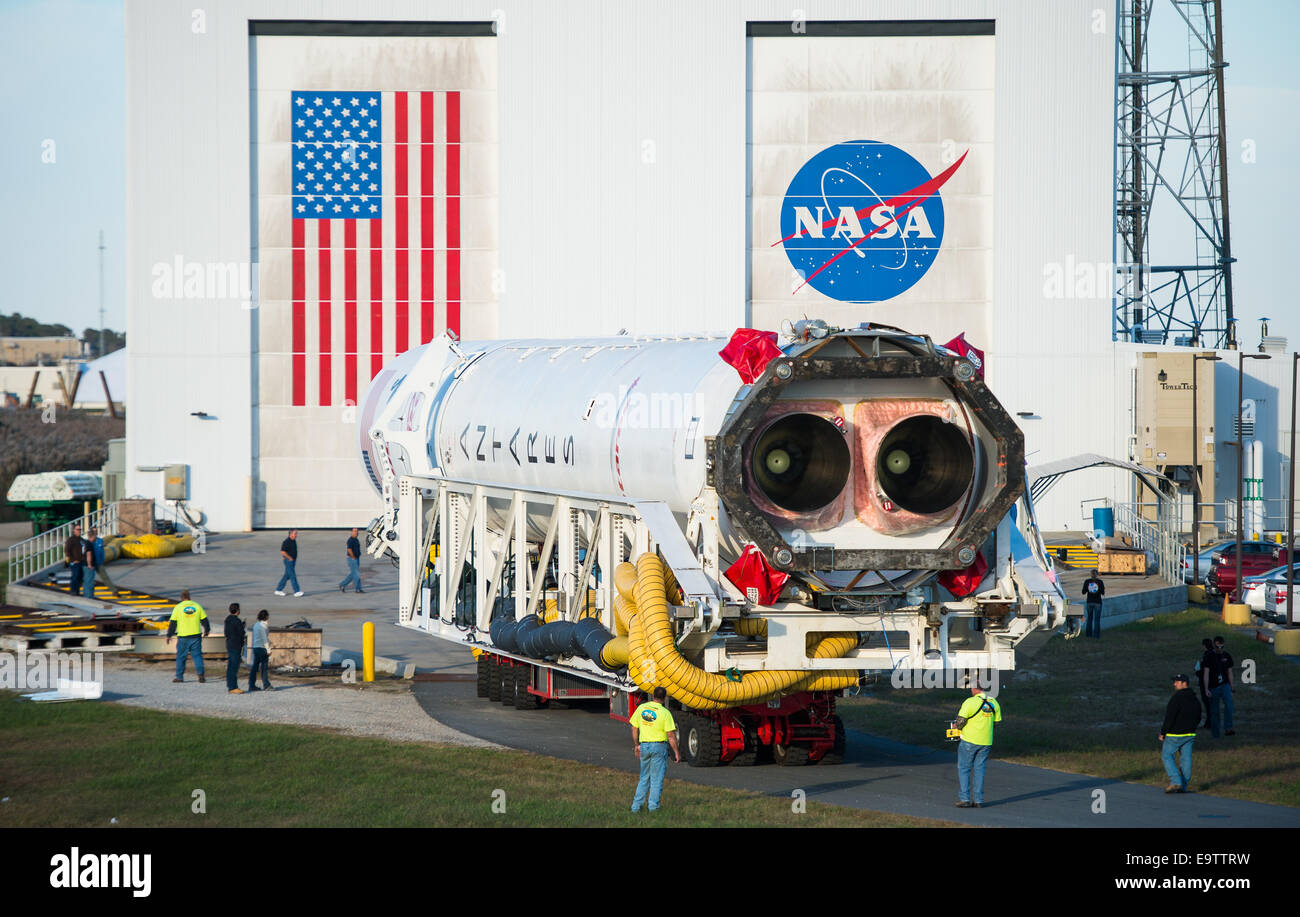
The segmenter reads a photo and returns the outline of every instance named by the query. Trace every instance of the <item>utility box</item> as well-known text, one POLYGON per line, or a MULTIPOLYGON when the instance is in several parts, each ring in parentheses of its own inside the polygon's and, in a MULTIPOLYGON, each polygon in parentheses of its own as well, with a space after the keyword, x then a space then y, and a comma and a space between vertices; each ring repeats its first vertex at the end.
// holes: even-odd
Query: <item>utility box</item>
POLYGON ((126 441, 124 437, 108 440, 108 458, 101 470, 103 483, 103 500, 106 505, 122 499, 125 494, 126 467, 125 450, 126 441))
POLYGON ((171 501, 185 501, 188 497, 188 464, 172 464, 165 467, 164 475, 164 499, 171 501))

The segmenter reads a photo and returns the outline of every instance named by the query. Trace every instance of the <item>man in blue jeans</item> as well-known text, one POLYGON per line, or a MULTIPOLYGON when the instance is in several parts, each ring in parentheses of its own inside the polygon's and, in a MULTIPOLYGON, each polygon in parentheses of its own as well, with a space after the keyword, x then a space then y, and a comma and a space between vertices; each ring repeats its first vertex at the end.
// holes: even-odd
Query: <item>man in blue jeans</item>
POLYGON ((971 697, 965 700, 953 725, 962 733, 958 751, 959 799, 955 806, 965 808, 982 806, 985 770, 992 744, 994 723, 1002 721, 1001 709, 997 701, 980 689, 977 678, 971 677, 969 681, 971 697))
POLYGON ((651 812, 658 811, 670 745, 677 762, 681 761, 675 722, 671 713, 663 704, 667 697, 665 688, 655 687, 652 701, 639 705, 630 718, 635 755, 640 759, 640 777, 631 808, 632 813, 638 812, 648 797, 648 807, 651 812))
POLYGON ((1209 697, 1209 714, 1208 719, 1212 737, 1217 739, 1220 735, 1220 726, 1224 726, 1224 736, 1235 736, 1234 723, 1233 683, 1232 672, 1234 660, 1226 650, 1224 638, 1216 635, 1212 652, 1208 652, 1203 656, 1202 667, 1203 684, 1209 697), (1221 717, 1220 701, 1223 706, 1221 717))
POLYGON ((183 683, 187 657, 193 659, 196 672, 200 683, 205 682, 202 652, 202 637, 210 633, 210 624, 202 606, 191 600, 189 590, 182 590, 181 595, 182 601, 175 606, 169 620, 167 639, 168 646, 174 636, 177 640, 176 675, 173 681, 177 683, 183 683))
POLYGON ((351 530, 351 536, 347 539, 346 552, 349 574, 339 585, 340 592, 345 592, 348 583, 355 581, 356 593, 364 593, 360 576, 360 552, 361 548, 358 536, 360 530, 354 526, 351 530))
POLYGON ((1082 594, 1085 599, 1086 616, 1085 621, 1085 637, 1099 639, 1101 634, 1101 617, 1102 603, 1105 591, 1104 583, 1099 577, 1099 570, 1094 568, 1091 572, 1091 576, 1083 583, 1082 594))
POLYGON ((1195 693, 1190 689, 1187 675, 1178 674, 1173 677, 1175 692, 1168 704, 1162 729, 1158 739, 1162 744, 1162 760, 1170 782, 1165 789, 1166 793, 1187 793, 1192 771, 1192 760, 1195 732, 1201 716, 1201 705, 1195 693))
POLYGON ((297 547, 296 540, 298 529, 288 531, 288 536, 282 543, 280 550, 284 564, 284 573, 275 590, 276 596, 285 596, 284 585, 291 581, 295 596, 301 597, 303 593, 296 578, 295 568, 297 556, 297 547))

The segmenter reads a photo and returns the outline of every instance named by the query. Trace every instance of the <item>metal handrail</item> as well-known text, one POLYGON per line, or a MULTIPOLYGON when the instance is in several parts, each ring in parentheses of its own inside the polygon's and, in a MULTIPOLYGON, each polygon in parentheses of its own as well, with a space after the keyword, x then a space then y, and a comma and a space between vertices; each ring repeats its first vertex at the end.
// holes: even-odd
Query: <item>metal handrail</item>
POLYGON ((64 544, 72 532, 73 525, 81 524, 83 528, 83 537, 92 528, 97 528, 103 538, 118 534, 118 504, 114 502, 99 509, 8 547, 7 552, 8 583, 15 584, 40 575, 62 564, 64 559, 64 544))
POLYGON ((1154 555, 1157 561, 1157 573, 1172 585, 1183 585, 1183 562, 1188 552, 1180 537, 1179 513, 1165 515, 1156 526, 1140 516, 1131 505, 1122 503, 1111 503, 1116 525, 1129 533, 1135 541, 1135 546, 1154 555))

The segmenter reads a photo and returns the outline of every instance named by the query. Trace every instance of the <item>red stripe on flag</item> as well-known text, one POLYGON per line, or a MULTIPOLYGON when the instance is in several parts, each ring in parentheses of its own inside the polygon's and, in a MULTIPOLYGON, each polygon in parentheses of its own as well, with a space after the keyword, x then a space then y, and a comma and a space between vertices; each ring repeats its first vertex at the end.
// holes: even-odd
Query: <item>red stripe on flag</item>
POLYGON ((370 334, 371 360, 370 378, 372 379, 381 371, 383 363, 382 336, 383 332, 382 259, 382 221, 377 219, 366 220, 370 228, 370 260, 371 316, 370 334))
POLYGON ((447 156, 446 174, 447 192, 447 313, 447 330, 459 335, 460 330, 460 167, 460 92, 448 92, 446 110, 447 156))
POLYGON ((421 246, 420 250, 421 276, 421 344, 428 343, 434 336, 435 317, 434 218, 433 210, 434 196, 433 180, 434 166, 433 123, 434 92, 421 92, 421 117, 420 122, 421 148, 421 179, 420 196, 421 246))
POLYGON ((344 221, 345 269, 344 298, 345 318, 345 390, 344 395, 347 403, 353 405, 357 404, 357 237, 356 220, 349 219, 344 221))
POLYGON ((305 220, 293 218, 292 225, 292 350, 291 357, 292 379, 292 406, 305 406, 306 336, 305 303, 305 220))
POLYGON ((403 92, 394 93, 396 126, 394 187, 395 191, 395 212, 394 219, 395 241, 396 283, 395 297, 396 351, 399 355, 409 348, 409 306, 408 191, 408 94, 403 92))
POLYGON ((328 406, 332 403, 331 394, 331 285, 330 262, 331 253, 330 234, 330 221, 323 219, 317 221, 319 235, 317 249, 319 268, 319 305, 318 309, 319 333, 319 405, 328 406))

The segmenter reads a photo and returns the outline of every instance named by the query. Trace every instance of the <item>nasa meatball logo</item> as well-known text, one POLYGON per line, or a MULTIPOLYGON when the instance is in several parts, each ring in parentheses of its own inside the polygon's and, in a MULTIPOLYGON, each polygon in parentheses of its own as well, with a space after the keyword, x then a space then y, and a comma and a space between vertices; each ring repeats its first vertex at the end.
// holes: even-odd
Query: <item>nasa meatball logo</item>
POLYGON ((849 302, 879 302, 899 295, 914 286, 933 265, 942 243, 946 216, 939 190, 963 163, 966 155, 934 177, 916 159, 898 147, 875 141, 850 141, 830 146, 809 159, 791 180, 781 210, 781 239, 773 245, 781 245, 802 279, 794 293, 807 284, 832 299, 849 302))

